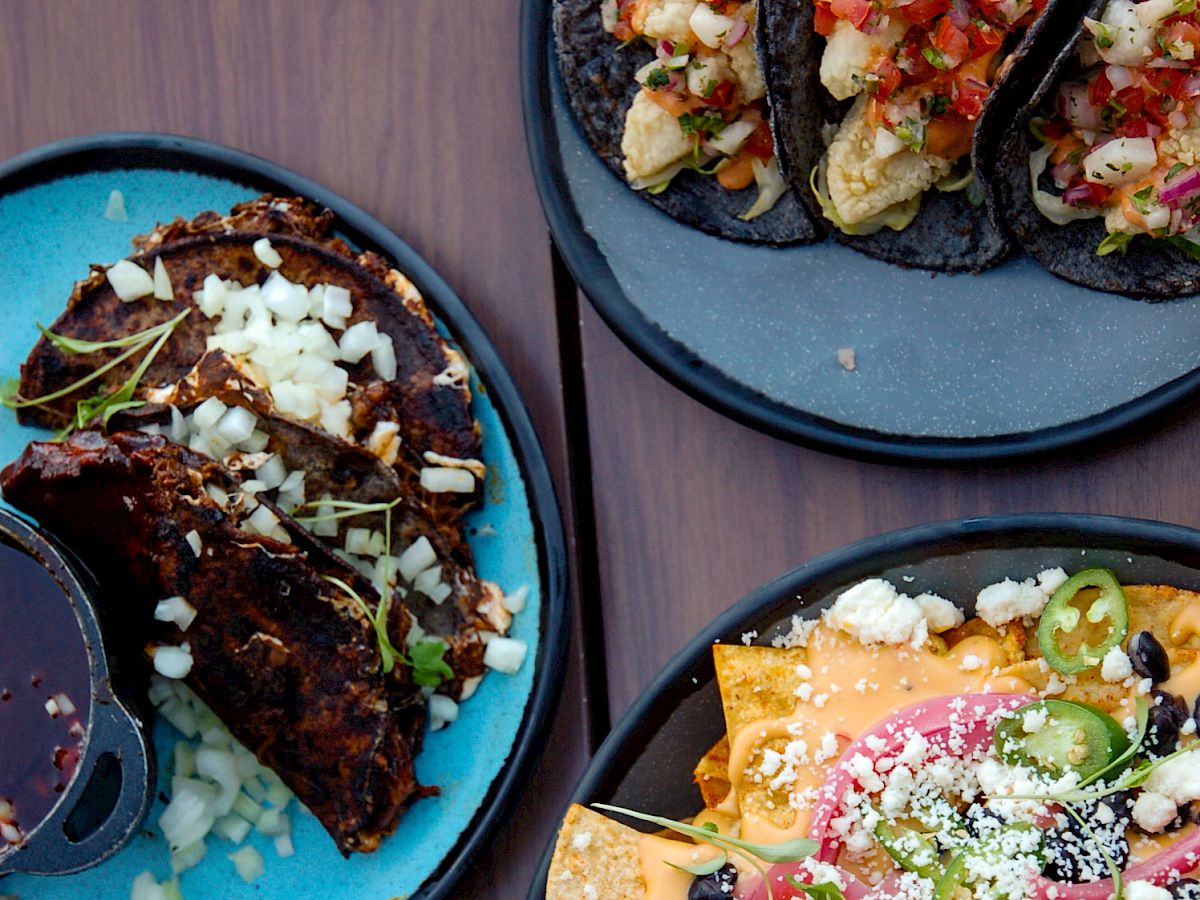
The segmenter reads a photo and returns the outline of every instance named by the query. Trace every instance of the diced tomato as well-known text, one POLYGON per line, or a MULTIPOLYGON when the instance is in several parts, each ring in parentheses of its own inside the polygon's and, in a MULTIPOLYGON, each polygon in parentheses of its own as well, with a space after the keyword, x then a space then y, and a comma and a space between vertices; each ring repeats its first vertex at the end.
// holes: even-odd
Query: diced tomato
POLYGON ((729 109, 733 104, 735 100, 735 96, 736 84, 730 80, 724 80, 717 85, 706 99, 712 105, 725 110, 729 109))
POLYGON ((1195 22, 1184 19, 1179 19, 1171 22, 1167 27, 1164 36, 1164 43, 1168 46, 1186 43, 1191 44, 1195 47, 1200 48, 1200 27, 1195 22))
POLYGON ((919 39, 908 39, 897 54, 897 63, 903 74, 902 85, 924 84, 932 80, 939 74, 937 69, 930 64, 923 54, 924 47, 919 39))
POLYGON ((773 139, 768 122, 763 121, 752 133, 743 146, 743 153, 748 154, 766 160, 774 155, 773 139))
POLYGON ((972 21, 967 30, 967 34, 971 49, 970 58, 977 59, 993 51, 1003 43, 1004 36, 1002 32, 984 22, 972 21))
POLYGON ((954 69, 970 56, 971 48, 968 36, 952 22, 949 16, 943 16, 939 21, 931 40, 932 45, 941 53, 947 69, 954 69))
POLYGON ((1051 120, 1043 123, 1039 128, 1049 141, 1056 142, 1061 140, 1071 133, 1071 127, 1065 122, 1061 120, 1051 120))
POLYGON ((833 34, 838 18, 829 7, 828 3, 817 3, 815 7, 814 20, 814 29, 817 33, 827 37, 833 34))
POLYGON ((903 7, 902 11, 905 18, 916 25, 928 26, 936 17, 945 13, 950 9, 950 0, 913 0, 913 2, 903 7))
POLYGON ((1108 101, 1112 94, 1113 89, 1111 83, 1108 79, 1105 70, 1101 69, 1098 75, 1090 84, 1088 89, 1089 93, 1089 98, 1094 106, 1099 107, 1103 107, 1108 101))
POLYGON ((1186 94, 1184 84, 1192 74, 1189 69, 1157 68, 1147 70, 1148 80, 1153 89, 1178 100, 1183 98, 1186 94))
POLYGON ((1140 117, 1123 123, 1113 132, 1119 137, 1145 137, 1150 136, 1150 129, 1151 123, 1149 119, 1144 117, 1140 117))
POLYGON ((833 14, 837 17, 848 21, 857 28, 861 27, 869 17, 872 11, 872 5, 870 0, 831 0, 830 8, 833 14))
POLYGON ((1082 174, 1074 177, 1068 185, 1068 190, 1075 194, 1079 194, 1078 199, 1073 200, 1073 205, 1080 206, 1102 206, 1111 194, 1111 189, 1099 184, 1086 181, 1082 174), (1087 192, 1082 191, 1086 188, 1087 192))
POLYGON ((989 86, 973 78, 956 79, 953 86, 951 106, 954 112, 970 120, 974 120, 981 114, 983 105, 990 92, 989 86))
POLYGON ((887 100, 900 86, 903 74, 894 62, 889 57, 882 57, 874 66, 868 74, 874 76, 874 82, 867 80, 865 89, 881 100, 887 100))

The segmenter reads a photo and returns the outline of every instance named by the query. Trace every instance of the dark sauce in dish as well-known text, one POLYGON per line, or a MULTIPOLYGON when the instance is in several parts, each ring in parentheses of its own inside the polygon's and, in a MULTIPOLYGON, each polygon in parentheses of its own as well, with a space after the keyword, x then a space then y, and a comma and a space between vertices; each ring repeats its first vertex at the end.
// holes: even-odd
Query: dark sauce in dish
POLYGON ((0 541, 0 852, 11 843, 19 843, 53 808, 74 774, 90 713, 90 667, 84 637, 67 593, 40 563, 22 551, 0 541))

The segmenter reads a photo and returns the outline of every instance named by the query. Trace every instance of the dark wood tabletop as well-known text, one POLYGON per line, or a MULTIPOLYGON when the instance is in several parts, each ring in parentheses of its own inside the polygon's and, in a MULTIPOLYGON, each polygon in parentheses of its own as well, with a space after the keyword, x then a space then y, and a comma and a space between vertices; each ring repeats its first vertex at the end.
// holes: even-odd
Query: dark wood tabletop
POLYGON ((826 550, 885 530, 962 515, 1017 511, 1071 511, 1125 514, 1200 526, 1200 493, 1191 458, 1200 439, 1200 419, 1186 411, 1151 428, 1035 463, 979 469, 918 468, 852 461, 783 443, 721 417, 662 380, 620 343, 581 297, 556 261, 531 177, 522 130, 517 56, 518 0, 279 0, 187 2, 176 0, 0 0, 0 107, 6 111, 0 158, 58 139, 107 130, 166 131, 211 140, 258 154, 328 186, 377 216, 436 267, 482 322, 523 393, 553 470, 571 546, 577 615, 562 701, 543 757, 511 821, 464 875, 461 897, 522 897, 571 787, 598 742, 668 658, 708 621, 757 585, 826 550))

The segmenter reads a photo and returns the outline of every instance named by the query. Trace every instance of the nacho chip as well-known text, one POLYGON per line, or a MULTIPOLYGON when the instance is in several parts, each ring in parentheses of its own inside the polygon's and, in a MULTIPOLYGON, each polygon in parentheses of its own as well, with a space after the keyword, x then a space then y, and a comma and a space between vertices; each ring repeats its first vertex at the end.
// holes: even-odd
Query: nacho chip
POLYGON ((608 900, 641 900, 645 896, 646 886, 642 876, 639 852, 639 832, 577 804, 573 804, 568 811, 559 832, 547 879, 546 900, 579 900, 584 897, 596 897, 608 900))
POLYGON ((796 707, 796 691, 802 681, 795 669, 807 660, 807 649, 717 644, 713 646, 714 664, 725 716, 727 734, 736 734, 744 725, 761 719, 778 718, 792 715, 796 707))
POLYGON ((699 761, 694 770, 694 779, 704 800, 706 809, 715 809, 725 798, 732 787, 728 779, 729 751, 729 740, 726 734, 699 761))

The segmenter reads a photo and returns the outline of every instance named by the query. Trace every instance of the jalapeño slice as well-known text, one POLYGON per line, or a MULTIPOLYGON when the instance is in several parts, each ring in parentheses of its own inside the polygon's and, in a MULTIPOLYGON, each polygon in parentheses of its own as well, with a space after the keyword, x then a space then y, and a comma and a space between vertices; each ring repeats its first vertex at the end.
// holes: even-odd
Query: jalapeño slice
POLYGON ((1010 764, 1032 767, 1057 777, 1071 769, 1078 773, 1081 781, 1103 770, 1129 748, 1129 739, 1122 727, 1110 716, 1100 710, 1085 704, 1062 700, 1048 699, 1029 704, 1016 710, 998 725, 993 735, 994 744, 1002 759, 1010 764), (1029 714, 1038 723, 1035 731, 1026 731, 1025 723, 1029 714))
POLYGON ((1056 590, 1042 613, 1037 632, 1038 644, 1045 659, 1052 668, 1063 674, 1074 674, 1100 664, 1106 653, 1124 639, 1128 628, 1128 613, 1126 600, 1119 582, 1109 569, 1095 568, 1078 572, 1056 590), (1095 625, 1105 620, 1109 621, 1109 634, 1094 648, 1084 641, 1074 653, 1064 650, 1059 642, 1059 632, 1070 634, 1080 625, 1080 611, 1070 604, 1081 591, 1088 588, 1098 588, 1100 593, 1089 605, 1085 613, 1087 621, 1095 625))
MULTIPOLYGON (((1045 864, 1044 841, 1039 841, 1037 848, 1029 852, 1016 852, 1014 847, 1028 843, 1027 835, 1037 831, 1036 825, 1026 822, 1017 822, 1004 825, 958 853, 946 868, 934 891, 934 900, 953 900, 960 895, 960 889, 972 884, 975 880, 972 869, 976 860, 995 865, 1005 859, 1026 858, 1040 870, 1045 864)), ((1007 900, 1018 900, 1005 893, 990 893, 980 894, 976 891, 976 896, 984 896, 1007 900)))

